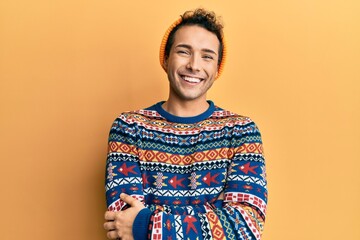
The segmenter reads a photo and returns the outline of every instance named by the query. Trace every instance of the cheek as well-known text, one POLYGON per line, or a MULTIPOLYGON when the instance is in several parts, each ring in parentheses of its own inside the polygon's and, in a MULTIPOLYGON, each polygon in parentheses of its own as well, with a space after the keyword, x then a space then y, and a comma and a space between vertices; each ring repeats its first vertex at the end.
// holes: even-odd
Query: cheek
POLYGON ((217 75, 218 71, 218 69, 217 64, 211 64, 207 66, 206 67, 205 69, 206 71, 209 75, 217 75))

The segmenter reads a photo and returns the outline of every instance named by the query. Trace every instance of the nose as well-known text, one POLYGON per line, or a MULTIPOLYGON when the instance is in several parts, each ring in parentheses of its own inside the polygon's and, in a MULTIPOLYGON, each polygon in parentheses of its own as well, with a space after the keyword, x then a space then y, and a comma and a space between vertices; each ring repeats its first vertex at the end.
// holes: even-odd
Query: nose
POLYGON ((196 55, 198 54, 193 54, 189 59, 187 66, 188 69, 194 71, 200 71, 200 65, 201 57, 199 56, 196 55))

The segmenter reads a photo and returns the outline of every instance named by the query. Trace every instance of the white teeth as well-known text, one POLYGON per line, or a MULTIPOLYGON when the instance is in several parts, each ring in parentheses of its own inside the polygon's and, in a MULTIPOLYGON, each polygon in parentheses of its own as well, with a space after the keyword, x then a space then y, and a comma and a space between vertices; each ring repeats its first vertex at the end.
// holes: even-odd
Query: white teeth
POLYGON ((198 83, 202 80, 201 79, 192 77, 184 76, 183 75, 183 79, 189 82, 194 83, 198 83))

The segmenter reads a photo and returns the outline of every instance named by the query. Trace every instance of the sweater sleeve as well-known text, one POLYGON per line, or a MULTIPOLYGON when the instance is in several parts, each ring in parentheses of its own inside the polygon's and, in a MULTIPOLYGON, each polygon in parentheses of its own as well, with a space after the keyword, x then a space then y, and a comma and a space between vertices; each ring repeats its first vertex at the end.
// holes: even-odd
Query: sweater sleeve
MULTIPOLYGON (((263 156, 261 136, 259 130, 253 122, 247 125, 246 131, 242 130, 236 131, 231 142, 231 160, 227 166, 226 173, 223 182, 222 194, 218 195, 218 200, 211 199, 207 202, 202 202, 196 205, 192 204, 184 206, 174 206, 170 204, 157 204, 153 198, 150 204, 146 203, 145 196, 151 194, 143 188, 146 184, 148 175, 140 165, 136 144, 136 126, 129 124, 122 124, 122 119, 117 119, 110 130, 109 143, 109 150, 107 160, 106 187, 107 208, 112 211, 120 211, 127 208, 126 204, 119 199, 120 193, 124 192, 143 202, 146 207, 138 215, 133 224, 133 234, 135 240, 150 239, 260 239, 265 221, 267 194, 265 168, 265 161, 263 156)), ((178 178, 173 178, 175 184, 185 184, 178 178)), ((207 179, 216 183, 217 178, 207 179)), ((210 177, 215 175, 205 174, 210 177)), ((168 194, 165 190, 163 194, 168 194)))
POLYGON ((105 185, 107 206, 109 211, 118 211, 126 209, 128 206, 124 202, 120 200, 120 194, 125 193, 129 194, 133 197, 144 203, 144 197, 142 183, 142 177, 139 165, 138 152, 136 145, 136 126, 131 121, 124 123, 127 118, 126 114, 123 114, 114 121, 110 130, 108 145, 108 152, 106 164, 106 174, 105 185))
MULTIPOLYGON (((127 193, 141 202, 146 206, 144 198, 142 174, 140 168, 138 154, 138 150, 136 146, 136 138, 137 128, 128 115, 132 115, 124 113, 120 115, 113 123, 110 130, 108 142, 108 152, 106 164, 106 172, 105 185, 107 208, 110 211, 121 211, 127 209, 129 206, 119 198, 121 193, 127 193)), ((134 239, 146 239, 148 234, 148 228, 151 212, 148 208, 143 208, 138 214, 133 224, 133 233, 134 239)))
POLYGON ((264 228, 268 193, 267 186, 265 162, 260 131, 253 121, 247 127, 247 131, 243 133, 240 137, 242 144, 234 148, 234 155, 228 174, 225 191, 223 205, 221 212, 226 215, 227 219, 232 225, 238 239, 260 239, 264 228))

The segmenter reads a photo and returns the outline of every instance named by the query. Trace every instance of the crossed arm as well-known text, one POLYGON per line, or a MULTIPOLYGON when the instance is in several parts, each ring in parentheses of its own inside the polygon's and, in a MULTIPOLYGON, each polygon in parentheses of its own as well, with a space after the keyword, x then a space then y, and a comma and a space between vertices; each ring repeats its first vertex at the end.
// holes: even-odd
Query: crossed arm
MULTIPOLYGON (((134 240, 132 231, 133 227, 133 223, 137 215, 145 206, 139 201, 129 195, 122 193, 119 198, 130 206, 129 208, 123 211, 118 212, 108 211, 105 212, 105 218, 106 222, 104 224, 104 229, 108 231, 106 236, 110 239, 117 239, 119 238, 123 240, 134 240)), ((223 200, 223 194, 222 192, 217 200, 223 200)))
MULTIPOLYGON (((177 212, 160 205, 150 206, 145 207, 143 203, 129 195, 122 193, 119 200, 128 206, 119 212, 106 212, 104 228, 108 231, 107 235, 109 239, 115 239, 119 238, 124 240, 141 239, 150 238, 143 232, 152 229, 148 224, 156 226, 157 222, 161 226, 168 222, 175 224, 166 229, 165 225, 161 231, 174 237, 178 234, 178 229, 175 233, 176 222, 181 221, 184 226, 183 230, 180 230, 184 237, 195 233, 204 236, 218 234, 218 231, 223 232, 230 236, 236 236, 231 239, 260 239, 263 228, 265 217, 262 213, 265 213, 266 203, 251 193, 246 193, 242 188, 254 188, 257 184, 248 184, 245 182, 247 178, 252 178, 260 182, 257 178, 237 174, 241 169, 246 172, 255 171, 256 168, 251 166, 246 160, 237 160, 238 163, 233 162, 233 168, 237 169, 235 174, 230 174, 227 180, 224 195, 219 193, 218 200, 225 199, 222 201, 214 201, 222 204, 204 204, 205 212, 203 211, 192 213, 185 207, 183 212, 177 212), (140 225, 134 223, 141 219, 150 219, 150 216, 154 218, 147 223, 145 221, 140 225), (137 236, 138 237, 134 237, 133 232, 134 231, 137 236), (140 228, 134 227, 139 226, 140 228)), ((259 187, 256 191, 261 189, 259 187)))
POLYGON ((104 223, 104 227, 107 231, 107 237, 110 239, 115 239, 119 238, 123 240, 132 240, 133 238, 132 227, 133 229, 133 223, 137 215, 145 206, 139 201, 129 195, 122 193, 119 198, 130 206, 129 208, 123 211, 116 212, 108 211, 105 212, 105 218, 106 222, 104 223))
MULTIPOLYGON (((178 212, 179 208, 174 210, 162 205, 148 205, 144 206, 143 202, 145 194, 141 180, 141 172, 137 161, 130 157, 120 158, 109 155, 108 168, 108 176, 112 178, 107 185, 107 194, 109 210, 113 210, 114 203, 118 206, 127 206, 111 212, 106 212, 104 228, 108 231, 107 235, 110 240, 119 238, 124 240, 155 238, 160 228, 160 236, 167 236, 175 238, 179 236, 194 238, 199 235, 208 238, 221 232, 232 239, 260 239, 265 218, 266 202, 266 186, 264 162, 261 149, 261 140, 258 131, 253 127, 244 143, 237 149, 231 163, 226 180, 224 178, 224 201, 216 201, 216 197, 222 198, 221 189, 215 197, 216 206, 203 201, 200 211, 187 211, 191 206, 186 206, 178 212), (131 196, 123 193, 119 195, 119 191, 133 195, 131 196), (116 175, 111 169, 117 169, 116 175), (139 219, 148 220, 139 223, 139 219), (120 205, 118 202, 120 195, 120 205)), ((202 181, 207 177, 209 172, 198 172, 202 177, 202 181)), ((212 181, 219 181, 220 175, 218 179, 212 179, 212 181)), ((111 146, 116 144, 110 143, 111 146)))

